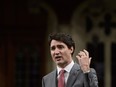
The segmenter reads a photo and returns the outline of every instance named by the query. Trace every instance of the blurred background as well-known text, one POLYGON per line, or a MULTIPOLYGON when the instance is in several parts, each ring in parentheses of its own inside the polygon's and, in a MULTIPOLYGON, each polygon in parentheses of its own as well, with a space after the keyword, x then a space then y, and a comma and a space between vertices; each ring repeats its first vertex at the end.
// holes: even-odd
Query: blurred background
POLYGON ((98 77, 99 87, 115 87, 116 73, 115 69, 116 65, 116 54, 115 56, 116 48, 116 0, 1 0, 0 3, 0 87, 41 87, 41 81, 42 77, 54 69, 55 65, 51 59, 49 52, 49 48, 47 40, 49 33, 56 32, 63 32, 71 34, 76 42, 76 48, 74 56, 74 60, 78 62, 75 57, 78 52, 83 49, 87 49, 90 53, 92 60, 91 67, 95 67, 98 77))

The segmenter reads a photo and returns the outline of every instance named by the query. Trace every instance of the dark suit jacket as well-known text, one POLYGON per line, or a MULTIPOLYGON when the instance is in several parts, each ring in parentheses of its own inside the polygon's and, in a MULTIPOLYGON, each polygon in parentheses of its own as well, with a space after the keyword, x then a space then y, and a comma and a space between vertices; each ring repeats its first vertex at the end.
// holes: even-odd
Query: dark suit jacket
MULTIPOLYGON (((75 63, 70 72, 69 77, 67 82, 66 87, 98 87, 98 82, 96 72, 92 67, 90 71, 88 74, 84 74, 80 68, 80 66, 79 65, 75 63)), ((57 87, 57 71, 55 68, 55 70, 43 77, 42 82, 42 87, 57 87)))

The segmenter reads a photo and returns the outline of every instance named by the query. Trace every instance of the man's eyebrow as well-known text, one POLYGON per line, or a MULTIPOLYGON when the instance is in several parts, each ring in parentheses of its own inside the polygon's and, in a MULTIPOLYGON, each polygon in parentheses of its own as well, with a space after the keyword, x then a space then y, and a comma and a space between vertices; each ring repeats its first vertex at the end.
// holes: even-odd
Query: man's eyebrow
POLYGON ((61 43, 60 45, 56 45, 59 46, 63 46, 61 43))

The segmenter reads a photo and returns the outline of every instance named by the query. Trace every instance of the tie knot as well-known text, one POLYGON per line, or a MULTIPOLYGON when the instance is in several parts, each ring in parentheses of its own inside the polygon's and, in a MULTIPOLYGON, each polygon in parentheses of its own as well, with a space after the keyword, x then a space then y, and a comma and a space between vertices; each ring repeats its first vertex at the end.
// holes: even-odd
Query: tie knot
POLYGON ((66 71, 63 69, 61 70, 60 70, 59 74, 62 74, 66 71))

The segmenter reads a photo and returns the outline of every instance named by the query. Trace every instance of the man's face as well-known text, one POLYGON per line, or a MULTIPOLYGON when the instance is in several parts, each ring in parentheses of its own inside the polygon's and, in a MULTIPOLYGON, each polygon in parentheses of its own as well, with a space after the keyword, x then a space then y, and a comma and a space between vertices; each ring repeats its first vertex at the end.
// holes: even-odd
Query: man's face
POLYGON ((71 54, 73 51, 73 47, 72 47, 69 49, 65 43, 55 40, 52 40, 50 46, 51 55, 53 60, 58 66, 63 68, 64 67, 69 64, 72 60, 72 58, 71 54))

